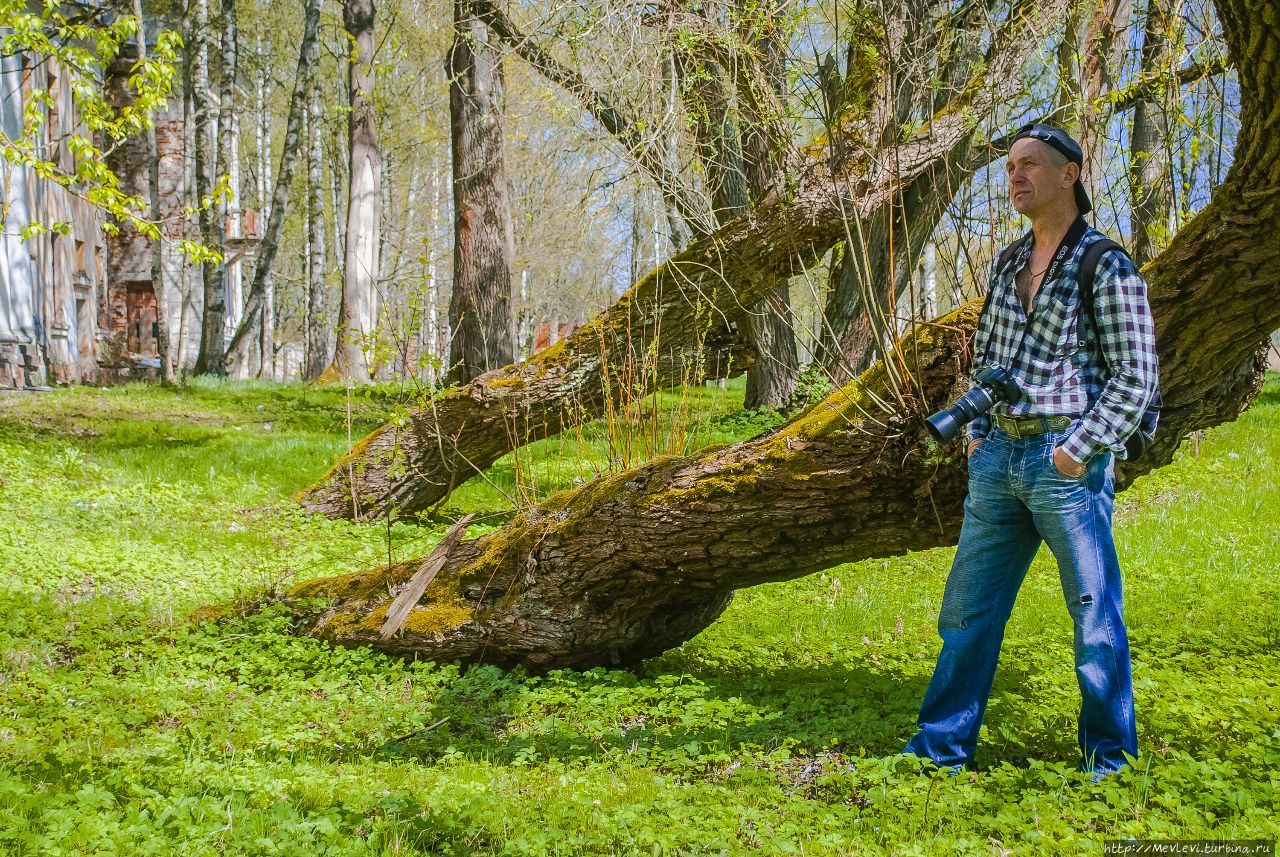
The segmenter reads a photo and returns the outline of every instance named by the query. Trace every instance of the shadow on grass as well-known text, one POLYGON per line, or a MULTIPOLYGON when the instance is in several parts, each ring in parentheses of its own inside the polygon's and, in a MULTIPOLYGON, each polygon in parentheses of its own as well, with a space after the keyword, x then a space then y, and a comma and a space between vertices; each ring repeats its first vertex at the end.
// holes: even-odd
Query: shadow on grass
POLYGON ((429 724, 448 718, 439 727, 384 744, 375 754, 381 758, 417 759, 428 763, 455 753, 494 765, 536 760, 583 761, 626 756, 657 768, 704 768, 718 754, 747 756, 777 748, 788 738, 809 752, 831 750, 856 755, 861 748, 871 755, 896 754, 914 729, 914 721, 927 679, 919 677, 902 678, 863 664, 835 664, 730 674, 707 670, 684 686, 658 686, 663 676, 618 680, 618 673, 560 671, 545 704, 540 704, 538 687, 524 679, 513 684, 491 683, 499 671, 482 668, 468 671, 423 714, 429 724), (592 710, 602 699, 618 703, 615 717, 592 710), (518 705, 529 706, 519 716, 522 727, 512 733, 512 708, 518 705), (668 692, 673 698, 664 705, 661 697, 668 692))
MULTIPOLYGON (((841 755, 883 757, 900 753, 917 728, 916 719, 934 663, 929 659, 917 673, 905 674, 899 665, 853 661, 809 666, 724 670, 687 663, 689 672, 664 672, 620 679, 617 671, 559 672, 545 704, 537 682, 491 668, 469 670, 423 714, 425 722, 438 727, 383 744, 373 755, 386 759, 414 759, 429 764, 452 754, 487 764, 515 764, 555 760, 572 764, 617 758, 658 770, 705 775, 735 759, 749 760, 789 743, 791 756, 841 755), (514 684, 502 689, 500 675, 514 678, 514 684), (690 682, 683 696, 673 679, 690 682), (609 712, 610 703, 621 701, 617 711, 609 712)), ((975 766, 979 771, 1005 764, 1025 768, 1033 758, 1073 765, 1079 760, 1077 737, 1078 698, 1072 697, 1066 710, 1047 699, 1028 699, 1026 687, 1043 686, 1045 660, 1023 657, 1010 646, 991 693, 975 766)), ((1064 650, 1067 671, 1071 669, 1069 648, 1064 650)))

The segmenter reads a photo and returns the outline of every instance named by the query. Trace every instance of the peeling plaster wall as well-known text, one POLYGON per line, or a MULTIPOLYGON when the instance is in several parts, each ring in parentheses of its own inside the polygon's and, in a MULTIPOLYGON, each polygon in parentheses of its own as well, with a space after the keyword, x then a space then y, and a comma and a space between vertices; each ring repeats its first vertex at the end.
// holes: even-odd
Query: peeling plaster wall
MULTIPOLYGON (((105 291, 104 251, 101 216, 95 208, 54 183, 38 179, 31 169, 0 160, 0 187, 3 191, 3 234, 0 238, 0 389, 39 389, 54 383, 89 381, 97 379, 100 334, 98 306, 105 291), (47 232, 23 240, 22 233, 34 220, 46 224, 56 221, 70 223, 70 232, 60 235, 47 232)), ((68 173, 74 171, 74 162, 65 136, 85 129, 76 127, 71 93, 55 63, 34 64, 28 56, 0 56, 0 122, 11 139, 21 138, 23 108, 33 90, 49 89, 53 104, 46 114, 43 155, 68 173)))

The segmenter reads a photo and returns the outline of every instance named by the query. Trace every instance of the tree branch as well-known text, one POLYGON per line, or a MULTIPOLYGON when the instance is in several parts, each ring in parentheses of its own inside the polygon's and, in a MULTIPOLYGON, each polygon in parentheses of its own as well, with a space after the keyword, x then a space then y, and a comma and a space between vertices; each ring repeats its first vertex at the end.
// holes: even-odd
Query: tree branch
POLYGON ((577 71, 565 66, 518 28, 493 0, 473 0, 477 12, 494 33, 511 47, 513 51, 548 80, 559 86, 579 101, 582 105, 623 148, 629 157, 652 178, 668 203, 680 216, 697 236, 706 235, 709 229, 709 214, 699 200, 669 168, 660 149, 647 144, 635 120, 625 114, 594 87, 577 71))

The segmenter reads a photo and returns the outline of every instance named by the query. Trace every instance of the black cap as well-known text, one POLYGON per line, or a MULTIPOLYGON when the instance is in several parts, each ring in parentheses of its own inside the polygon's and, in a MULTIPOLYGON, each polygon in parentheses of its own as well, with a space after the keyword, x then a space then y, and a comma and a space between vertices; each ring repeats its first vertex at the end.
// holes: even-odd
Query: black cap
MULTIPOLYGON (((1029 123, 1019 129, 1012 142, 1028 137, 1040 140, 1062 153, 1068 160, 1081 168, 1081 178, 1083 173, 1083 149, 1063 128, 1043 123, 1029 123)), ((1092 211, 1092 205, 1080 177, 1074 184, 1075 199, 1081 215, 1092 211)))

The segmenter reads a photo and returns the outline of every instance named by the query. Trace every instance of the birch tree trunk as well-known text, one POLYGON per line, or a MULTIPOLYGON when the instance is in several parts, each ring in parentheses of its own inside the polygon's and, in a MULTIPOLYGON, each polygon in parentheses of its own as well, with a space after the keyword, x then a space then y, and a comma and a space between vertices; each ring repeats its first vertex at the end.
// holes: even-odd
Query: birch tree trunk
POLYGON ((348 71, 350 110, 348 126, 349 174, 347 217, 345 236, 342 298, 334 360, 323 375, 326 379, 368 383, 372 377, 364 351, 376 334, 378 253, 380 228, 381 162, 373 100, 375 82, 374 45, 375 6, 372 0, 343 0, 344 26, 350 37, 348 71))
POLYGON ((320 88, 317 80, 313 80, 310 94, 307 159, 307 225, 308 233, 306 329, 304 333, 306 349, 303 377, 309 381, 318 377, 329 362, 328 346, 330 339, 327 324, 327 306, 325 264, 327 256, 325 241, 323 191, 320 88))
POLYGON ((301 143, 303 119, 307 106, 318 50, 317 38, 322 0, 307 0, 304 11, 304 29, 286 127, 285 143, 281 153, 268 222, 261 245, 242 320, 228 348, 228 361, 233 364, 233 373, 242 371, 256 347, 261 355, 260 374, 272 361, 271 341, 273 302, 271 287, 272 266, 277 252, 290 197, 293 172, 301 143))
MULTIPOLYGON (((222 35, 221 39, 222 71, 219 90, 218 141, 215 175, 232 177, 231 188, 235 208, 240 207, 240 190, 236 181, 235 121, 237 113, 236 94, 238 86, 238 45, 239 39, 236 0, 222 0, 222 35)), ((238 323, 242 306, 231 301, 240 299, 239 290, 230 288, 230 268, 224 261, 217 266, 224 303, 224 313, 222 335, 224 341, 238 323)), ((220 251, 225 255, 231 205, 225 197, 219 201, 216 210, 220 251)))

